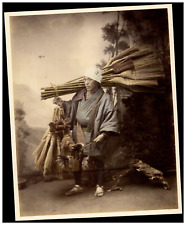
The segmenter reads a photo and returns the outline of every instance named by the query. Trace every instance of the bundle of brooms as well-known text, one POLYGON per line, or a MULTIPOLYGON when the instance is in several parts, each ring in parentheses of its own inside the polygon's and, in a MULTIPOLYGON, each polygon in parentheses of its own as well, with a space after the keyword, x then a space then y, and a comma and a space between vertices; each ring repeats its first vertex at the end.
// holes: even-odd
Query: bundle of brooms
MULTIPOLYGON (((158 87, 158 79, 165 77, 163 68, 160 60, 156 54, 152 50, 148 48, 144 48, 137 46, 132 47, 127 49, 121 52, 116 56, 110 59, 106 66, 102 68, 102 72, 103 78, 101 83, 102 87, 115 86, 121 86, 134 92, 138 92, 143 91, 147 88, 154 89, 152 88, 158 87)), ((58 86, 54 86, 50 87, 42 88, 41 97, 42 100, 58 96, 74 93, 80 90, 85 87, 83 80, 83 76, 78 78, 70 81, 58 86)))
MULTIPOLYGON (((45 133, 36 149, 34 150, 33 155, 35 159, 35 168, 39 171, 41 171, 43 175, 47 178, 62 178, 62 167, 58 164, 57 159, 57 158, 61 153, 60 147, 61 143, 61 140, 60 135, 56 134, 55 132, 51 132, 51 128, 48 128, 45 133)), ((52 118, 52 122, 58 121, 62 119, 64 114, 63 108, 56 107, 54 110, 52 118)))

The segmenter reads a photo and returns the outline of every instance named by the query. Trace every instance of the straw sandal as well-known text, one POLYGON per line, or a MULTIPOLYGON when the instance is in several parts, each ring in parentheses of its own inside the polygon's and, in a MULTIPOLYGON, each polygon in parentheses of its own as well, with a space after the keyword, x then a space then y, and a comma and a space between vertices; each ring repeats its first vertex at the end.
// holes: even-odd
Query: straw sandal
POLYGON ((97 185, 96 188, 95 196, 98 197, 102 197, 104 194, 103 186, 101 186, 97 185))
POLYGON ((66 196, 74 195, 80 193, 82 193, 84 190, 81 186, 77 185, 75 185, 71 190, 65 193, 66 196))

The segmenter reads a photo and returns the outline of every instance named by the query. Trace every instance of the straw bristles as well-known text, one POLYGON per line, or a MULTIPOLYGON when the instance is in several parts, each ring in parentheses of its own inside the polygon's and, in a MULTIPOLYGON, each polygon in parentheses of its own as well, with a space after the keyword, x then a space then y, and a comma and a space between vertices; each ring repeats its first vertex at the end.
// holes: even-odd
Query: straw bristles
POLYGON ((55 141, 56 137, 57 136, 53 135, 52 136, 49 149, 48 150, 44 165, 43 170, 44 168, 44 170, 43 174, 46 175, 51 173, 52 171, 52 170, 53 154, 55 141))
POLYGON ((35 163, 37 163, 38 160, 42 151, 45 144, 45 140, 42 140, 38 146, 33 153, 33 155, 35 159, 35 163))
POLYGON ((133 86, 139 85, 144 86, 157 86, 158 84, 157 80, 133 80, 125 78, 119 77, 114 77, 116 78, 112 78, 109 82, 112 82, 120 84, 120 85, 133 86))
POLYGON ((104 70, 106 70, 110 69, 116 64, 123 62, 127 62, 127 60, 134 60, 150 54, 153 52, 149 49, 143 49, 145 50, 141 50, 137 52, 135 52, 130 55, 125 56, 116 60, 112 61, 112 63, 111 63, 107 66, 104 67, 104 70))
POLYGON ((153 80, 158 78, 162 78, 166 76, 164 75, 163 71, 154 71, 150 70, 149 72, 145 70, 138 71, 132 70, 127 70, 129 71, 125 71, 117 75, 123 77, 123 78, 127 78, 135 80, 150 80, 148 79, 153 80))
POLYGON ((34 159, 35 157, 35 162, 37 162, 39 158, 43 148, 45 144, 46 139, 49 132, 49 128, 48 128, 42 138, 41 142, 40 143, 33 153, 34 159))
POLYGON ((48 148, 52 135, 53 134, 49 133, 46 139, 46 141, 42 151, 37 161, 36 162, 36 168, 41 171, 43 170, 43 168, 45 160, 48 150, 48 148))
POLYGON ((115 61, 122 58, 126 56, 128 56, 135 52, 139 51, 139 47, 137 46, 132 46, 132 47, 125 50, 121 52, 116 56, 110 59, 106 66, 103 68, 107 67, 115 61))

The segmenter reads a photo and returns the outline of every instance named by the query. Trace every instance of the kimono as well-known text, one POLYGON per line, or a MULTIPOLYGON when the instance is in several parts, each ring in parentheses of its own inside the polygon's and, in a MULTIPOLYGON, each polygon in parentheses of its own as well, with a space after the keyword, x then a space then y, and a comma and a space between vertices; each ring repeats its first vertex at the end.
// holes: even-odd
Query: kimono
POLYGON ((92 141, 97 137, 97 136, 103 132, 119 133, 119 126, 116 111, 114 111, 114 106, 112 101, 109 95, 104 92, 102 88, 99 88, 89 99, 85 100, 85 95, 86 89, 83 89, 75 94, 71 101, 66 102, 62 103, 66 114, 70 119, 70 124, 72 131, 72 135, 75 142, 77 143, 76 137, 77 133, 77 123, 79 119, 82 123, 82 128, 84 128, 85 145, 92 142, 93 143, 84 148, 84 154, 90 156, 102 156, 107 153, 104 147, 106 143, 104 141, 101 143, 96 143, 92 141), (97 111, 94 117, 93 128, 90 134, 86 130, 86 124, 91 118, 89 117, 96 98, 100 95, 102 94, 100 99, 98 105, 97 111), (86 105, 86 101, 89 103, 86 105), (87 105, 90 104, 90 107, 87 105))

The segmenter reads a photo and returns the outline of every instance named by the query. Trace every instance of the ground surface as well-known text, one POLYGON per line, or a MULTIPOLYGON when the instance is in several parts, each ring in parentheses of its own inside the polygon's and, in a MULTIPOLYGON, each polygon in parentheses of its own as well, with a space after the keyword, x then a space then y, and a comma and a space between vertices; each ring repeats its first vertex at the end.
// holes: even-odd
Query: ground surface
MULTIPOLYGON (((49 182, 45 182, 42 180, 37 183, 28 185, 23 189, 19 191, 20 205, 20 213, 21 217, 28 216, 54 215, 69 214, 97 213, 108 212, 136 211, 147 210, 174 209, 178 208, 177 201, 177 195, 176 180, 175 176, 170 176, 166 178, 171 186, 171 190, 164 190, 163 188, 153 184, 149 182, 134 182, 130 179, 125 178, 125 184, 122 191, 116 191, 108 192, 106 191, 104 197, 94 197, 95 187, 87 187, 85 192, 77 195, 71 196, 65 196, 65 192, 69 190, 73 186, 74 182, 72 179, 66 180, 57 180, 49 182)), ((110 186, 110 183, 106 183, 105 189, 108 190, 110 186)))

